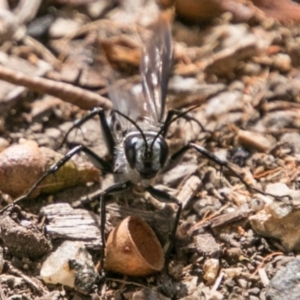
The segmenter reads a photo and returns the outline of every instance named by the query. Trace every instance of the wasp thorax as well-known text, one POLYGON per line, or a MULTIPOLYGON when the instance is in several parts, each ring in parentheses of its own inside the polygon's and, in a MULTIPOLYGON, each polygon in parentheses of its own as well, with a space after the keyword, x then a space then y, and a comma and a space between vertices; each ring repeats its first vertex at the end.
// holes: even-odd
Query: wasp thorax
POLYGON ((168 147, 164 139, 151 134, 151 136, 145 134, 145 137, 140 136, 129 136, 125 141, 124 145, 126 157, 130 167, 135 170, 140 174, 143 179, 149 179, 155 177, 157 174, 164 166, 168 156, 168 147))

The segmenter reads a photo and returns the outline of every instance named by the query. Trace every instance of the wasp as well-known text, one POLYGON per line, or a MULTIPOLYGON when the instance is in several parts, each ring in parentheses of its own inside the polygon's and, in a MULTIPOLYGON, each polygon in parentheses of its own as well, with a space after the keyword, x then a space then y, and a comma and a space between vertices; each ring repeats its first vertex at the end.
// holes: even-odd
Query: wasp
POLYGON ((114 196, 138 186, 161 202, 174 204, 178 207, 173 225, 170 234, 170 241, 166 257, 172 247, 182 208, 182 204, 173 196, 166 192, 153 187, 156 178, 161 173, 171 169, 178 164, 186 152, 190 149, 194 149, 205 157, 228 169, 245 184, 247 188, 264 193, 246 183, 240 174, 235 172, 227 162, 222 160, 201 146, 191 142, 187 144, 170 156, 169 149, 166 139, 169 127, 177 119, 183 117, 201 124, 195 119, 186 116, 188 111, 182 112, 172 109, 165 114, 166 99, 168 86, 168 82, 172 66, 173 58, 172 38, 169 23, 161 18, 155 26, 154 33, 145 47, 141 58, 140 69, 142 88, 142 93, 137 95, 121 89, 118 85, 109 85, 108 90, 109 97, 113 104, 113 108, 109 121, 105 112, 101 108, 97 107, 92 110, 80 120, 76 121, 68 131, 64 139, 74 128, 78 128, 85 122, 95 116, 99 116, 103 137, 109 153, 113 154, 110 160, 103 159, 85 145, 78 145, 71 150, 60 160, 49 168, 44 174, 30 189, 22 198, 28 198, 42 181, 49 175, 54 173, 76 154, 82 152, 86 154, 93 164, 103 172, 114 174, 115 184, 107 188, 99 194, 100 202, 100 229, 102 241, 102 259, 104 259, 105 239, 104 231, 106 218, 105 205, 109 196, 114 196))

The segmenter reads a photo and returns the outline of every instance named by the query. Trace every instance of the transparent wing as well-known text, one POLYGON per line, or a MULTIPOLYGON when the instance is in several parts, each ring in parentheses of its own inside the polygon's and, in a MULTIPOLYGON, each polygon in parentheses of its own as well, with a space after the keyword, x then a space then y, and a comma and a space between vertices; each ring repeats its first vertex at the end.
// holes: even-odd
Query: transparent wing
MULTIPOLYGON (((128 117, 135 122, 137 122, 143 118, 146 114, 145 108, 143 104, 145 103, 141 97, 142 94, 141 91, 138 91, 138 85, 130 88, 126 87, 125 81, 120 81, 115 84, 108 86, 108 91, 109 97, 113 104, 114 109, 119 111, 128 117)), ((133 126, 131 122, 119 115, 114 113, 112 110, 112 114, 113 114, 111 127, 115 132, 121 130, 123 133, 127 131, 133 126), (115 127, 119 125, 119 130, 115 127)))
MULTIPOLYGON (((145 48, 141 59, 140 68, 142 79, 142 91, 138 85, 128 88, 125 80, 112 84, 114 76, 109 80, 108 89, 109 97, 113 103, 114 110, 118 110, 136 123, 141 122, 142 128, 148 128, 154 126, 158 129, 163 119, 167 92, 169 75, 171 67, 173 54, 172 43, 172 39, 168 22, 161 18, 155 25, 152 37, 145 48)), ((123 133, 131 129, 133 124, 121 116, 112 112, 112 128, 114 132, 119 131, 123 133), (118 131, 117 127, 120 127, 118 131)))
POLYGON ((160 19, 155 26, 152 37, 144 50, 140 65, 143 89, 144 94, 151 117, 157 127, 163 121, 169 76, 172 65, 173 52, 172 45, 172 40, 169 23, 165 19, 160 19))

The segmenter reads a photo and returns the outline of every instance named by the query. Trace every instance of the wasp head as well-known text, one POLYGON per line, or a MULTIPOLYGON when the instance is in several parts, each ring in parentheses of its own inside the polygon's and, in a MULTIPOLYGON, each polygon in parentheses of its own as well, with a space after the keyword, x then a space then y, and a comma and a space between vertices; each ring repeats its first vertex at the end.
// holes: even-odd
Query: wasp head
POLYGON ((130 167, 136 170, 140 175, 142 179, 150 179, 156 176, 165 164, 168 156, 168 147, 166 141, 162 138, 155 135, 151 136, 146 134, 143 138, 141 135, 132 137, 132 135, 126 139, 124 144, 125 154, 130 167))

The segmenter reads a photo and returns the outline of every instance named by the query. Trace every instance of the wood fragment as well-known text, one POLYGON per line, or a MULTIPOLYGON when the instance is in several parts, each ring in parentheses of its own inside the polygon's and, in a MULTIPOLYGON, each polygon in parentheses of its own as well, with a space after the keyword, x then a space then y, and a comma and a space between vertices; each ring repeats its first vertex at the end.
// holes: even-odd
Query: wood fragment
POLYGON ((65 203, 59 203, 55 204, 52 204, 42 208, 41 214, 47 218, 48 222, 46 226, 46 231, 49 236, 53 239, 59 238, 60 239, 67 240, 65 239, 83 241, 88 248, 96 250, 102 248, 101 240, 101 236, 99 228, 99 217, 93 213, 83 209, 73 209, 69 204, 65 203))
POLYGON ((177 194, 177 198, 182 204, 182 208, 184 209, 189 202, 190 199, 192 199, 194 195, 195 195, 202 184, 202 183, 199 177, 194 175, 193 175, 185 182, 178 195, 177 194))
POLYGON ((248 205, 243 205, 240 207, 235 211, 231 213, 226 213, 228 214, 221 215, 211 220, 211 228, 213 229, 218 227, 223 226, 230 224, 234 222, 237 222, 246 218, 252 213, 252 210, 248 208, 248 205))
POLYGON ((266 273, 266 270, 264 268, 260 268, 258 271, 258 273, 262 283, 265 287, 268 286, 268 285, 270 281, 266 273))

